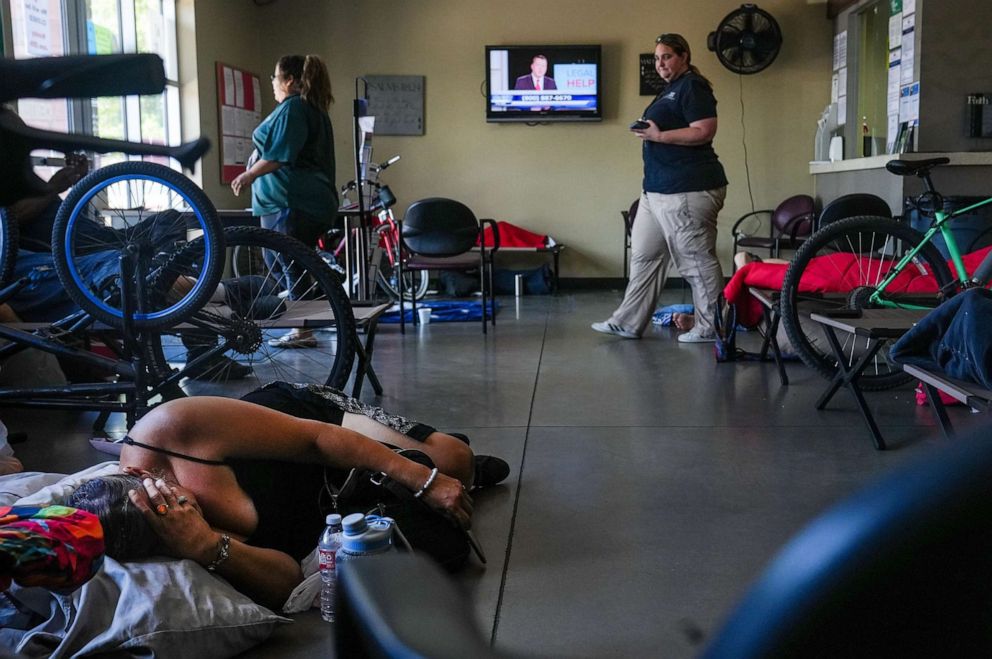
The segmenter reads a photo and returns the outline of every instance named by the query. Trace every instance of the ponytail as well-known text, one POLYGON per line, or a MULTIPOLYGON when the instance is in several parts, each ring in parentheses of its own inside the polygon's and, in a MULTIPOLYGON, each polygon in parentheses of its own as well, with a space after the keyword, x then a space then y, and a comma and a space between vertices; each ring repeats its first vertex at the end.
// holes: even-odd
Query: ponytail
POLYGON ((712 91, 713 86, 710 80, 705 77, 695 65, 689 63, 689 70, 694 74, 712 91))
POLYGON ((281 57, 278 63, 279 70, 285 74, 292 76, 294 80, 294 86, 298 89, 303 100, 324 112, 329 111, 330 105, 334 102, 329 75, 325 64, 317 55, 311 54, 306 56, 296 55, 289 55, 281 57))

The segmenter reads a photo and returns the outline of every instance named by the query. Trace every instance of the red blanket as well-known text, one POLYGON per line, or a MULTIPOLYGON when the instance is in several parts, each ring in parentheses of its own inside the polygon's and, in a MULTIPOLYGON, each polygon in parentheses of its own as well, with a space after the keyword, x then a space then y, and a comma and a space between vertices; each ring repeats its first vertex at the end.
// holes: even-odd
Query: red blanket
MULTIPOLYGON (((525 247, 542 248, 547 246, 547 236, 535 233, 523 228, 504 221, 497 221, 501 247, 525 247)), ((484 231, 485 244, 488 248, 493 246, 492 226, 486 225, 484 231)))
MULTIPOLYGON (((849 254, 839 253, 812 259, 800 282, 800 292, 809 293, 846 292, 860 284, 865 272, 875 273, 886 270, 894 263, 890 260, 870 259, 849 254)), ((787 265, 750 262, 736 272, 724 289, 724 295, 727 301, 736 305, 738 323, 751 328, 759 323, 763 312, 762 304, 747 292, 750 287, 773 290, 781 290, 787 265)), ((907 267, 890 283, 888 290, 895 292, 918 293, 937 291, 937 285, 933 276, 920 274, 916 268, 907 267)), ((973 272, 992 248, 987 247, 962 256, 967 272, 973 272)), ((953 264, 948 261, 948 267, 954 272, 953 264)))

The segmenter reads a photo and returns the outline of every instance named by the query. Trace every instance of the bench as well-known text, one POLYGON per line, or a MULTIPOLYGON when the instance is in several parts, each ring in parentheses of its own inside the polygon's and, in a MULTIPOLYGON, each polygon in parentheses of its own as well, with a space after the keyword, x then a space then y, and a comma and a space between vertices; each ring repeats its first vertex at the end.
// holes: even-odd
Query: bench
POLYGON ((903 370, 923 383, 932 410, 945 437, 949 439, 953 438, 955 434, 944 403, 941 399, 939 392, 943 392, 974 410, 987 413, 992 409, 992 391, 986 389, 975 383, 951 378, 941 371, 910 364, 902 364, 903 370))
MULTIPOLYGON (((559 289, 559 276, 560 254, 565 248, 565 244, 555 244, 555 245, 544 247, 505 247, 501 246, 495 253, 497 259, 500 254, 538 254, 551 255, 552 259, 552 290, 553 294, 557 294, 559 289)), ((477 247, 472 250, 478 252, 479 248, 477 247)))
POLYGON ((779 372, 781 384, 786 387, 789 383, 788 376, 785 370, 781 351, 777 339, 777 333, 781 318, 779 304, 780 292, 771 290, 755 288, 749 288, 748 292, 764 306, 765 312, 763 316, 764 336, 759 356, 761 361, 767 361, 769 346, 772 350, 773 357, 779 372))
POLYGON ((929 310, 887 309, 865 309, 856 317, 831 316, 829 312, 811 313, 810 318, 822 326, 838 363, 838 370, 831 383, 816 404, 816 410, 822 410, 841 387, 847 388, 852 394, 870 432, 876 449, 883 450, 887 447, 858 384, 858 379, 884 344, 886 339, 896 339, 907 333, 929 310), (837 335, 838 330, 866 340, 865 350, 853 364, 848 364, 845 354, 837 335))

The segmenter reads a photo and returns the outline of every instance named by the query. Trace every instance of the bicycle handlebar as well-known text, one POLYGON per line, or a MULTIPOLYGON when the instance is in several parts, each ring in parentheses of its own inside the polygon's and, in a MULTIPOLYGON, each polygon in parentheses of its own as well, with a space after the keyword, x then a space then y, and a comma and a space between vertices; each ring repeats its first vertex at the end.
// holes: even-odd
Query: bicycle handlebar
POLYGON ((165 88, 166 80, 163 61, 158 55, 149 53, 118 55, 85 55, 17 60, 0 59, 0 103, 20 98, 70 98, 151 94, 161 93, 165 88))

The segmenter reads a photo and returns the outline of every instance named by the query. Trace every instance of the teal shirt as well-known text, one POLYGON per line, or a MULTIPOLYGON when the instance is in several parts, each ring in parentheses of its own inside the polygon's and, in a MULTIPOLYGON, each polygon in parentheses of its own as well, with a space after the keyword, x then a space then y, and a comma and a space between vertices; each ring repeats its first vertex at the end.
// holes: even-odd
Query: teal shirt
POLYGON ((252 186, 252 209, 255 216, 275 213, 287 208, 304 212, 317 219, 331 221, 336 217, 338 202, 335 186, 335 168, 333 130, 328 116, 302 99, 298 94, 287 97, 253 132, 253 143, 261 159, 282 163, 279 169, 256 179, 252 186))

